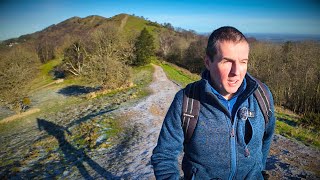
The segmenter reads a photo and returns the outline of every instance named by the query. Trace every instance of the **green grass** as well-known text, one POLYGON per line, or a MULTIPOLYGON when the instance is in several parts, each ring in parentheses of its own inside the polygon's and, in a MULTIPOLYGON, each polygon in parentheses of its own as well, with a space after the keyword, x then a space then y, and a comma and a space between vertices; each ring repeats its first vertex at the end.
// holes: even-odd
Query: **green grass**
POLYGON ((144 66, 138 67, 134 67, 133 70, 133 83, 137 86, 133 87, 136 89, 136 94, 137 98, 141 98, 146 96, 150 94, 150 92, 147 88, 147 87, 152 81, 153 77, 154 69, 151 64, 149 64, 144 66))
POLYGON ((113 137, 117 137, 118 134, 123 130, 120 124, 120 122, 110 117, 111 118, 106 118, 100 121, 93 119, 87 122, 84 122, 77 126, 72 132, 72 136, 69 137, 69 141, 72 141, 74 145, 78 147, 79 148, 85 148, 92 149, 97 148, 101 145, 105 147, 112 145, 113 137), (107 141, 105 144, 100 144, 100 145, 96 143, 96 141, 101 135, 105 135, 105 137, 107 141), (99 126, 96 125, 99 124, 99 126))
POLYGON ((298 116, 288 114, 284 112, 282 112, 279 109, 276 113, 277 122, 276 123, 276 133, 285 136, 285 137, 295 139, 307 145, 311 145, 320 148, 320 133, 311 129, 306 128, 299 125, 299 120, 298 116))
POLYGON ((161 27, 157 27, 148 25, 148 21, 144 20, 143 19, 131 16, 129 16, 126 24, 124 27, 124 29, 127 35, 135 34, 135 32, 138 36, 143 29, 144 28, 146 28, 150 34, 154 37, 155 41, 154 42, 156 48, 160 47, 159 46, 159 42, 155 39, 158 39, 158 32, 157 32, 160 28, 161 27))
POLYGON ((45 64, 44 63, 41 67, 41 74, 45 76, 49 74, 49 73, 55 66, 59 65, 62 61, 59 57, 58 59, 51 60, 45 64))
POLYGON ((63 61, 59 58, 52 60, 40 66, 40 72, 37 78, 35 78, 32 82, 30 86, 30 89, 33 90, 41 87, 45 85, 54 81, 53 77, 50 75, 50 71, 54 69, 53 68, 61 63, 63 61))
POLYGON ((132 32, 132 30, 137 30, 139 32, 145 27, 154 37, 156 34, 157 33, 153 31, 159 27, 151 26, 147 25, 148 21, 135 17, 131 16, 129 16, 126 24, 125 27, 124 26, 126 32, 132 32))
POLYGON ((188 84, 192 82, 196 81, 200 79, 200 76, 193 74, 186 70, 178 67, 172 64, 166 63, 160 63, 158 64, 162 67, 168 78, 183 87, 184 87, 188 84))

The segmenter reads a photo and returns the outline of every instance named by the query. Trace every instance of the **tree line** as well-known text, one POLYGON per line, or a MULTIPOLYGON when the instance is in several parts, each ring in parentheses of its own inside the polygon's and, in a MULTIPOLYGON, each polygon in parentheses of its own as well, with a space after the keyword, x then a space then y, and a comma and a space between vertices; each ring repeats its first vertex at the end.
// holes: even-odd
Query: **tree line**
POLYGON ((259 78, 269 86, 274 96, 275 103, 279 106, 282 106, 295 112, 303 116, 302 121, 305 124, 320 128, 320 43, 318 42, 307 41, 301 42, 289 42, 291 41, 281 44, 277 44, 256 42, 251 45, 250 63, 249 70, 253 75, 259 78))

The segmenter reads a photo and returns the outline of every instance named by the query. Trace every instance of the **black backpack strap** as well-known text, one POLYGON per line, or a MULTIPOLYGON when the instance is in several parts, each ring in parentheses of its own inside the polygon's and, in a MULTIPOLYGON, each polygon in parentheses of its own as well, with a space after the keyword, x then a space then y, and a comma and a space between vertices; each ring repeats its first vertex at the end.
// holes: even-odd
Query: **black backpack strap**
POLYGON ((192 136, 196 126, 198 119, 200 110, 199 91, 197 88, 197 84, 200 82, 194 82, 186 87, 184 90, 183 104, 182 108, 182 127, 184 132, 185 140, 184 142, 187 143, 189 142, 192 136))
POLYGON ((260 108, 263 113, 264 119, 266 125, 269 121, 269 119, 271 115, 272 111, 271 112, 271 107, 270 103, 271 97, 266 87, 260 80, 256 79, 254 80, 256 80, 258 84, 258 88, 254 91, 254 95, 258 102, 260 108))

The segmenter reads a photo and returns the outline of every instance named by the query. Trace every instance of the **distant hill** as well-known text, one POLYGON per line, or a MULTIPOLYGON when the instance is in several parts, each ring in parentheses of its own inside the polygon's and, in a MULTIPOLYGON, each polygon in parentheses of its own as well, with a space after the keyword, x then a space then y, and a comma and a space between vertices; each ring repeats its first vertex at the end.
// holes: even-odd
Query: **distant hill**
POLYGON ((23 35, 17 38, 14 38, 3 41, 3 43, 7 45, 12 44, 30 42, 40 42, 46 40, 54 43, 55 47, 62 45, 64 40, 69 37, 77 38, 78 37, 84 37, 95 31, 100 28, 112 24, 121 28, 128 33, 136 33, 141 31, 145 26, 148 30, 152 30, 159 28, 163 28, 163 26, 155 22, 152 22, 141 17, 125 14, 120 14, 114 16, 110 18, 106 18, 101 16, 96 15, 92 15, 84 18, 77 17, 73 17, 61 22, 57 24, 54 24, 40 31, 34 33, 23 35))

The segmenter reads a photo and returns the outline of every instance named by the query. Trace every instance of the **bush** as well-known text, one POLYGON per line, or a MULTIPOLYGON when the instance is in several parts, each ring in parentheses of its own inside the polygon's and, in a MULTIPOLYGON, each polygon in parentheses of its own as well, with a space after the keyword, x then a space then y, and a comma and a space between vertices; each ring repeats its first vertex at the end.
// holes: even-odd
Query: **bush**
POLYGON ((13 110, 20 112, 22 109, 21 102, 25 103, 30 104, 30 102, 28 102, 23 98, 28 96, 28 84, 32 81, 39 71, 37 68, 39 66, 40 62, 35 52, 33 52, 25 48, 20 47, 16 46, 11 48, 6 52, 1 52, 0 61, 0 103, 8 107, 13 110))
POLYGON ((92 85, 97 85, 101 86, 105 89, 113 89, 129 84, 129 83, 131 79, 131 68, 120 61, 111 57, 105 56, 94 56, 90 58, 90 64, 84 67, 84 75, 83 77, 85 81, 92 85))

